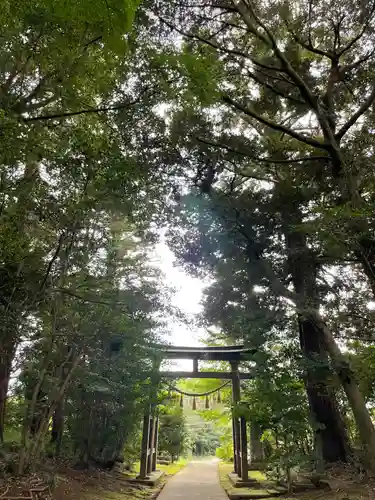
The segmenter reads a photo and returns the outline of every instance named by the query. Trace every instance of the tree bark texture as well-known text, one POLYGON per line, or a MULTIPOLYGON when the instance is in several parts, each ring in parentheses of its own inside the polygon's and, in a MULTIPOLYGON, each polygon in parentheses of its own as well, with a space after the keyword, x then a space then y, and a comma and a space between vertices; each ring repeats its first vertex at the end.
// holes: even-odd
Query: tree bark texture
MULTIPOLYGON (((324 461, 329 463, 338 461, 345 462, 349 459, 350 453, 349 443, 344 423, 340 414, 336 397, 333 389, 327 381, 328 359, 327 352, 322 333, 313 321, 299 313, 297 317, 299 329, 300 346, 306 362, 305 384, 312 418, 316 425, 315 431, 315 442, 320 442, 324 461)), ((302 297, 303 302, 316 308, 319 302, 316 286, 318 266, 314 255, 308 247, 306 236, 302 228, 303 221, 298 202, 284 204, 283 217, 283 223, 287 249, 289 270, 296 293, 302 297)))

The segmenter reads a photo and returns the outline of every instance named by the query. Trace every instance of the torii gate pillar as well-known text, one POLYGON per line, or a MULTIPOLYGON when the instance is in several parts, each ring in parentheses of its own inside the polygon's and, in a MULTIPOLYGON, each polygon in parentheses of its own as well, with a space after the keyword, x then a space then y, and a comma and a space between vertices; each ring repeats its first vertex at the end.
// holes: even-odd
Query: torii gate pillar
MULTIPOLYGON (((234 465, 235 473, 240 477, 242 481, 248 481, 248 461, 247 438, 247 425, 244 417, 237 418, 233 412, 232 417, 233 436, 234 452, 234 465)), ((233 406, 235 407, 239 403, 241 399, 239 367, 239 362, 231 362, 232 374, 232 384, 233 406)))

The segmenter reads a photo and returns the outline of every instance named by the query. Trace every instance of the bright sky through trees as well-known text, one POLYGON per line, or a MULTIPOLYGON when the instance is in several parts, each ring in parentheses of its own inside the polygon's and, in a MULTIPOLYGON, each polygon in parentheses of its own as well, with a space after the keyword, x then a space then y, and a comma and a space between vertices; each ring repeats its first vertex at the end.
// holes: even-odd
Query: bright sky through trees
MULTIPOLYGON (((179 309, 192 320, 188 325, 181 322, 171 319, 170 331, 165 336, 166 340, 175 345, 194 346, 201 345, 201 340, 205 334, 205 330, 194 324, 198 314, 201 312, 202 308, 200 302, 202 298, 202 292, 204 288, 204 283, 200 280, 189 275, 178 265, 172 251, 168 247, 163 237, 155 249, 155 261, 165 275, 166 286, 170 287, 174 289, 172 305, 179 309)), ((180 361, 168 364, 172 368, 186 370, 192 369, 192 362, 189 360, 180 361)))

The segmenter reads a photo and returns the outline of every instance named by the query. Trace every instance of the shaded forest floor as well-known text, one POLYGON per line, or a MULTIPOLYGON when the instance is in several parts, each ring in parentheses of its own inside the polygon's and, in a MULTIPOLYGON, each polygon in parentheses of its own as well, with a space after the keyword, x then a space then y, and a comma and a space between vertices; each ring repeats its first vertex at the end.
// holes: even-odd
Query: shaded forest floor
MULTIPOLYGON (((132 484, 128 481, 131 476, 125 473, 117 472, 108 472, 96 470, 84 471, 79 471, 66 467, 59 467, 54 473, 49 484, 40 474, 16 480, 0 481, 0 498, 15 497, 36 500, 151 500, 156 499, 168 478, 180 471, 187 463, 183 461, 179 463, 168 465, 158 465, 158 469, 162 470, 166 473, 160 484, 155 487, 150 487, 132 484), (47 489, 38 493, 38 487, 48 485, 47 489), (35 494, 30 494, 31 488, 36 488, 35 494)), ((363 484, 343 474, 339 477, 336 475, 330 478, 331 490, 324 489, 318 489, 306 492, 279 496, 281 500, 375 500, 375 479, 363 484)), ((255 499, 259 490, 248 488, 234 488, 227 475, 232 469, 232 465, 221 463, 219 467, 221 484, 230 498, 255 499)), ((277 500, 275 496, 269 495, 267 500, 277 500)))
POLYGON ((130 484, 127 480, 127 476, 119 473, 89 472, 66 471, 57 475, 56 482, 52 497, 55 500, 126 500, 134 499, 139 500, 155 498, 164 484, 162 483, 155 487, 149 487, 130 484))
MULTIPOLYGON (((375 500, 375 480, 371 480, 365 483, 362 483, 350 477, 350 474, 338 474, 336 470, 335 474, 329 477, 329 482, 331 486, 331 490, 325 489, 317 489, 309 491, 275 497, 270 494, 266 500, 277 500, 277 498, 284 500, 375 500)), ((221 483, 230 498, 243 499, 256 499, 261 491, 254 488, 234 488, 227 475, 233 470, 233 465, 221 463, 219 469, 221 483)), ((259 480, 259 476, 253 478, 259 480)), ((257 475, 257 470, 253 472, 257 475)))
POLYGON ((0 480, 0 498, 13 497, 37 500, 133 500, 151 500, 157 497, 168 478, 178 472, 186 465, 184 461, 169 465, 158 465, 158 469, 163 470, 166 474, 157 486, 151 487, 129 483, 129 479, 135 476, 119 472, 108 472, 96 470, 84 471, 78 471, 65 466, 57 469, 51 478, 50 484, 40 475, 34 475, 17 480, 15 479, 0 480))

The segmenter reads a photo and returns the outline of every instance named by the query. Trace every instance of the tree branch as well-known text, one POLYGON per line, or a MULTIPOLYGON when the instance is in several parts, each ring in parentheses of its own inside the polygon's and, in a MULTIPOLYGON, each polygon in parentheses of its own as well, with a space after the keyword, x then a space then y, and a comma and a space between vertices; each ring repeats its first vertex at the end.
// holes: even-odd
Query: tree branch
POLYGON ((72 116, 83 115, 81 114, 99 113, 124 109, 128 108, 140 102, 141 97, 146 93, 148 89, 143 90, 138 97, 132 101, 112 106, 105 106, 96 108, 92 108, 81 110, 69 112, 62 112, 53 114, 45 115, 40 115, 35 117, 23 118, 24 122, 39 121, 44 121, 54 119, 67 118, 72 116))
POLYGON ((62 245, 65 235, 64 233, 61 233, 59 237, 57 245, 55 250, 48 264, 46 272, 41 285, 40 287, 40 291, 43 291, 50 273, 52 269, 52 267, 58 256, 62 247, 62 245))
POLYGON ((344 66, 340 68, 339 74, 341 78, 348 72, 351 71, 359 66, 371 58, 375 53, 375 49, 370 51, 366 54, 366 55, 350 64, 344 66))
MULTIPOLYGON (((297 305, 301 303, 299 296, 295 293, 289 290, 286 286, 280 279, 275 272, 268 260, 260 256, 256 259, 257 263, 262 270, 262 272, 266 280, 267 280, 272 291, 276 296, 280 296, 285 298, 297 305)), ((232 209, 236 215, 236 218, 234 222, 234 226, 235 230, 239 232, 245 239, 247 243, 251 245, 254 243, 254 239, 248 234, 240 220, 240 213, 237 208, 232 205, 232 209)))
POLYGON ((59 98, 59 96, 52 96, 48 98, 45 98, 44 100, 29 104, 25 107, 23 112, 29 113, 28 112, 37 110, 57 101, 59 98))
POLYGON ((293 38, 299 45, 312 53, 325 57, 331 60, 335 58, 336 57, 334 53, 324 51, 318 48, 313 46, 311 42, 305 42, 295 33, 288 28, 288 32, 289 31, 293 38))
POLYGON ((336 140, 340 140, 357 121, 369 108, 374 102, 375 100, 375 86, 371 93, 366 100, 362 105, 343 126, 338 132, 336 135, 336 140))
POLYGON ((308 40, 311 46, 312 44, 311 28, 312 22, 311 23, 312 16, 312 1, 314 0, 309 0, 308 17, 308 40))
POLYGON ((227 167, 226 165, 225 167, 228 171, 234 174, 247 179, 252 179, 264 182, 269 182, 275 184, 280 182, 277 179, 264 177, 258 175, 254 173, 251 173, 247 174, 247 173, 242 171, 238 171, 236 167, 232 161, 228 160, 225 161, 227 161, 233 165, 233 169, 227 167))
POLYGON ((89 47, 89 46, 94 44, 99 41, 103 39, 102 35, 100 35, 94 38, 95 39, 90 40, 83 45, 85 50, 86 49, 89 47))
POLYGON ((250 78, 251 78, 255 81, 260 85, 266 88, 267 88, 276 94, 291 101, 292 102, 299 104, 305 105, 305 102, 284 92, 284 91, 278 89, 271 84, 262 79, 252 72, 251 71, 246 71, 250 78))
MULTIPOLYGON (((333 159, 339 166, 342 162, 340 149, 330 124, 329 120, 309 86, 293 67, 287 58, 279 48, 275 37, 271 31, 256 14, 254 9, 251 4, 251 0, 246 3, 242 0, 236 4, 239 13, 249 27, 250 31, 253 32, 253 25, 247 13, 247 8, 255 21, 266 33, 269 40, 268 43, 265 37, 260 38, 267 44, 271 46, 275 55, 287 73, 298 88, 302 96, 310 106, 314 112, 321 127, 325 138, 327 142, 326 149, 330 150, 333 159), (330 147, 327 146, 329 142, 330 147)), ((317 140, 314 147, 322 147, 316 145, 317 140)), ((305 139, 303 142, 309 143, 305 139)), ((304 137, 300 136, 299 140, 304 137)))
POLYGON ((247 10, 248 9, 256 23, 264 30, 268 37, 262 36, 260 38, 266 45, 271 46, 275 55, 280 62, 285 71, 291 78, 298 87, 302 95, 307 101, 309 103, 313 110, 318 111, 317 106, 317 102, 311 90, 299 74, 293 68, 288 60, 280 50, 278 47, 275 37, 271 31, 261 20, 256 14, 249 1, 246 5, 242 0, 236 4, 239 13, 248 27, 251 33, 256 34, 259 38, 260 34, 257 30, 254 31, 254 27, 252 22, 248 15, 247 10))
POLYGON ((337 55, 340 57, 346 52, 350 50, 353 46, 356 43, 360 40, 365 33, 373 16, 375 12, 375 1, 372 6, 368 17, 366 22, 364 24, 362 29, 358 34, 358 35, 353 38, 348 44, 339 51, 337 55))
POLYGON ((330 156, 306 156, 297 158, 280 160, 269 158, 258 157, 245 152, 225 144, 217 143, 204 138, 197 137, 197 141, 216 147, 221 148, 226 150, 252 159, 263 163, 276 164, 284 164, 297 163, 307 161, 317 161, 330 160, 330 156))
POLYGON ((308 137, 298 133, 289 128, 270 120, 267 118, 246 107, 235 101, 227 95, 224 95, 222 99, 224 103, 225 102, 231 105, 246 115, 251 117, 271 128, 280 132, 282 132, 300 141, 313 147, 325 150, 330 152, 330 146, 317 140, 308 137))
POLYGON ((188 33, 181 29, 176 26, 160 16, 159 15, 159 20, 171 29, 175 31, 181 35, 189 39, 199 41, 206 44, 211 47, 217 50, 226 54, 237 56, 244 58, 250 61, 257 66, 270 71, 281 72, 285 71, 281 68, 274 67, 264 64, 255 58, 252 57, 248 54, 240 50, 235 49, 231 49, 224 47, 209 39, 203 37, 197 34, 188 33))
POLYGON ((22 119, 26 122, 37 121, 42 121, 54 119, 66 118, 79 115, 85 114, 106 112, 116 110, 123 109, 129 107, 138 101, 132 101, 134 102, 113 106, 108 106, 96 108, 92 108, 88 109, 71 112, 62 112, 54 114, 48 115, 41 115, 34 117, 26 118, 22 119))
POLYGON ((119 301, 109 302, 104 301, 93 297, 86 297, 78 294, 71 290, 64 288, 57 288, 53 291, 58 292, 67 295, 82 301, 85 302, 102 305, 113 308, 114 306, 121 305, 129 305, 124 302, 119 301))

